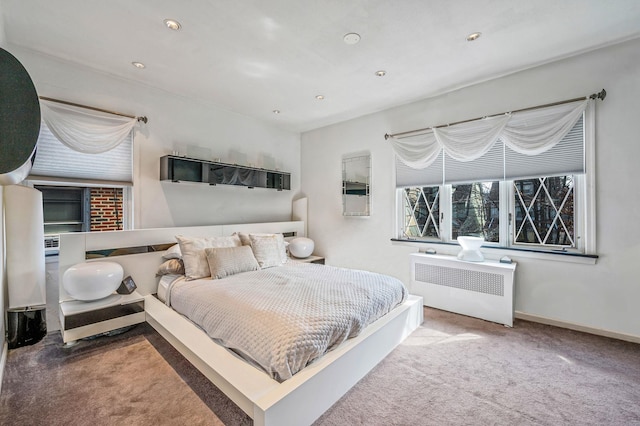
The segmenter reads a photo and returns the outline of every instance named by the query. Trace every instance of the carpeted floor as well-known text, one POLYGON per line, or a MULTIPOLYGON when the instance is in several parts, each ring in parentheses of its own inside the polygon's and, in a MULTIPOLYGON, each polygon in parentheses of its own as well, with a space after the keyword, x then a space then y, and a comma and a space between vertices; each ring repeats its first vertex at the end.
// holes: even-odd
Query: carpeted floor
MULTIPOLYGON (((318 420, 315 426, 338 425, 640 425, 640 345, 518 320, 512 329, 497 324, 436 310, 425 308, 425 323, 318 420)), ((58 333, 49 335, 37 345, 10 350, 0 397, 0 425, 105 425, 116 424, 139 425, 163 424, 250 425, 252 421, 212 385, 145 323, 121 335, 85 340, 71 348, 63 348, 58 333)))
POLYGON ((122 334, 81 340, 76 346, 65 349, 59 332, 49 334, 39 343, 9 351, 0 397, 0 425, 180 425, 249 425, 252 421, 204 377, 183 357, 145 322, 122 334))

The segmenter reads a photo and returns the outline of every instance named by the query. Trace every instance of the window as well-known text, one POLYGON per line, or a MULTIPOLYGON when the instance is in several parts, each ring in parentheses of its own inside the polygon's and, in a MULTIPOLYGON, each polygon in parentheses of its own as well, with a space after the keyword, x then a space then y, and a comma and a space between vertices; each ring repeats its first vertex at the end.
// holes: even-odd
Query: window
POLYGON ((130 229, 132 213, 130 209, 132 170, 132 138, 131 134, 115 149, 99 154, 85 154, 72 150, 56 139, 44 122, 42 122, 37 147, 36 157, 28 180, 34 187, 42 192, 45 242, 45 253, 50 254, 57 254, 59 245, 59 234, 65 232, 88 232, 130 229))
POLYGON ((571 175, 507 181, 476 182, 468 184, 461 184, 406 188, 402 189, 404 214, 402 228, 403 238, 447 241, 455 241, 458 236, 479 236, 484 238, 486 242, 506 247, 515 247, 580 249, 577 243, 575 212, 576 208, 574 196, 576 177, 571 175), (450 202, 437 196, 441 193, 450 193, 450 202), (512 193, 509 197, 500 197, 503 192, 512 193), (500 223, 508 224, 505 229, 501 229, 500 223), (442 232, 442 229, 450 229, 449 233, 442 232), (440 215, 440 211, 450 213, 440 215), (430 197, 426 194, 436 194, 430 197))
POLYGON ((41 185, 37 185, 33 187, 42 193, 43 203, 44 229, 46 236, 53 236, 65 232, 85 232, 123 230, 123 188, 41 185))
POLYGON ((499 196, 499 181, 492 182, 481 182, 469 184, 452 185, 451 220, 452 240, 460 236, 482 236, 487 242, 499 242, 499 213, 500 209, 499 196))
POLYGON ((574 176, 560 176, 513 181, 514 193, 514 243, 548 246, 575 247, 574 212, 574 176))
POLYGON ((589 166, 593 164, 593 111, 588 109, 563 139, 552 148, 538 155, 532 156, 516 153, 499 140, 486 154, 477 159, 466 163, 452 159, 442 152, 428 169, 411 169, 397 159, 396 182, 399 197, 398 238, 447 242, 454 242, 458 236, 482 236, 489 246, 570 251, 589 254, 595 253, 595 235, 593 208, 593 175, 589 166), (478 182, 468 178, 478 176, 478 182), (488 172, 489 168, 501 170, 488 172), (485 179, 492 176, 499 178, 485 179))
POLYGON ((404 219, 405 223, 403 233, 407 237, 427 237, 440 238, 439 189, 438 187, 419 187, 417 188, 408 188, 404 190, 404 219))

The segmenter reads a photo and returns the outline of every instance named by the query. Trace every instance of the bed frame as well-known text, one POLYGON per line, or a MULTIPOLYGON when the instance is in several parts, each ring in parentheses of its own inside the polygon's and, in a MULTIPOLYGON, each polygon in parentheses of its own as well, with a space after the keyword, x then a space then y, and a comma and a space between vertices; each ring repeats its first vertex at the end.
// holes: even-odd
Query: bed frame
MULTIPOLYGON (((345 342, 286 381, 279 383, 213 341, 198 327, 156 298, 157 280, 154 273, 162 261, 163 250, 111 256, 107 260, 121 263, 126 275, 132 275, 137 285, 137 291, 143 296, 146 321, 180 352, 213 383, 253 419, 256 426, 278 426, 311 424, 338 400, 423 322, 422 297, 411 296, 401 305, 366 328, 360 335, 345 342)), ((60 235, 60 278, 71 265, 100 259, 87 259, 87 252, 146 246, 155 246, 175 242, 175 235, 204 236, 219 236, 230 235, 234 232, 254 232, 285 233, 304 237, 304 221, 152 229, 91 233, 74 233, 60 235)), ((70 299, 60 285, 60 301, 70 299)))

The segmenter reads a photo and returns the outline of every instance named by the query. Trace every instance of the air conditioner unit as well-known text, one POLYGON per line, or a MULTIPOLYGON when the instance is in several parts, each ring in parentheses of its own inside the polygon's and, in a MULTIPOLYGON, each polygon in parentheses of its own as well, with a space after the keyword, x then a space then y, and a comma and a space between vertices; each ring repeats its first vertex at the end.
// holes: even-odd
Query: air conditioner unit
POLYGON ((516 263, 507 264, 488 260, 481 262, 471 262, 459 260, 454 256, 436 255, 421 253, 415 253, 411 255, 411 293, 424 297, 424 305, 452 312, 479 318, 513 327, 514 276, 516 263))
POLYGON ((45 235, 44 238, 45 255, 59 254, 59 235, 45 235))

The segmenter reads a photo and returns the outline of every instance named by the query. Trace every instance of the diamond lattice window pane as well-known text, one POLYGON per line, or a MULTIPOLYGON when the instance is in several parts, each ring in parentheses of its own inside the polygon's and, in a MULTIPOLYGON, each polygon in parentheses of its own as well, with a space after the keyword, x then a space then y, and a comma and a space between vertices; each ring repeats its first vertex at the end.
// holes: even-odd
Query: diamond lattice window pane
POLYGON ((439 238, 439 187, 425 187, 423 188, 415 187, 405 189, 404 204, 405 213, 404 232, 405 236, 412 237, 434 237, 439 238))
POLYGON ((515 216, 516 234, 515 241, 519 243, 543 245, 566 246, 575 247, 574 221, 574 180, 572 176, 550 177, 514 181, 515 195, 515 216))

